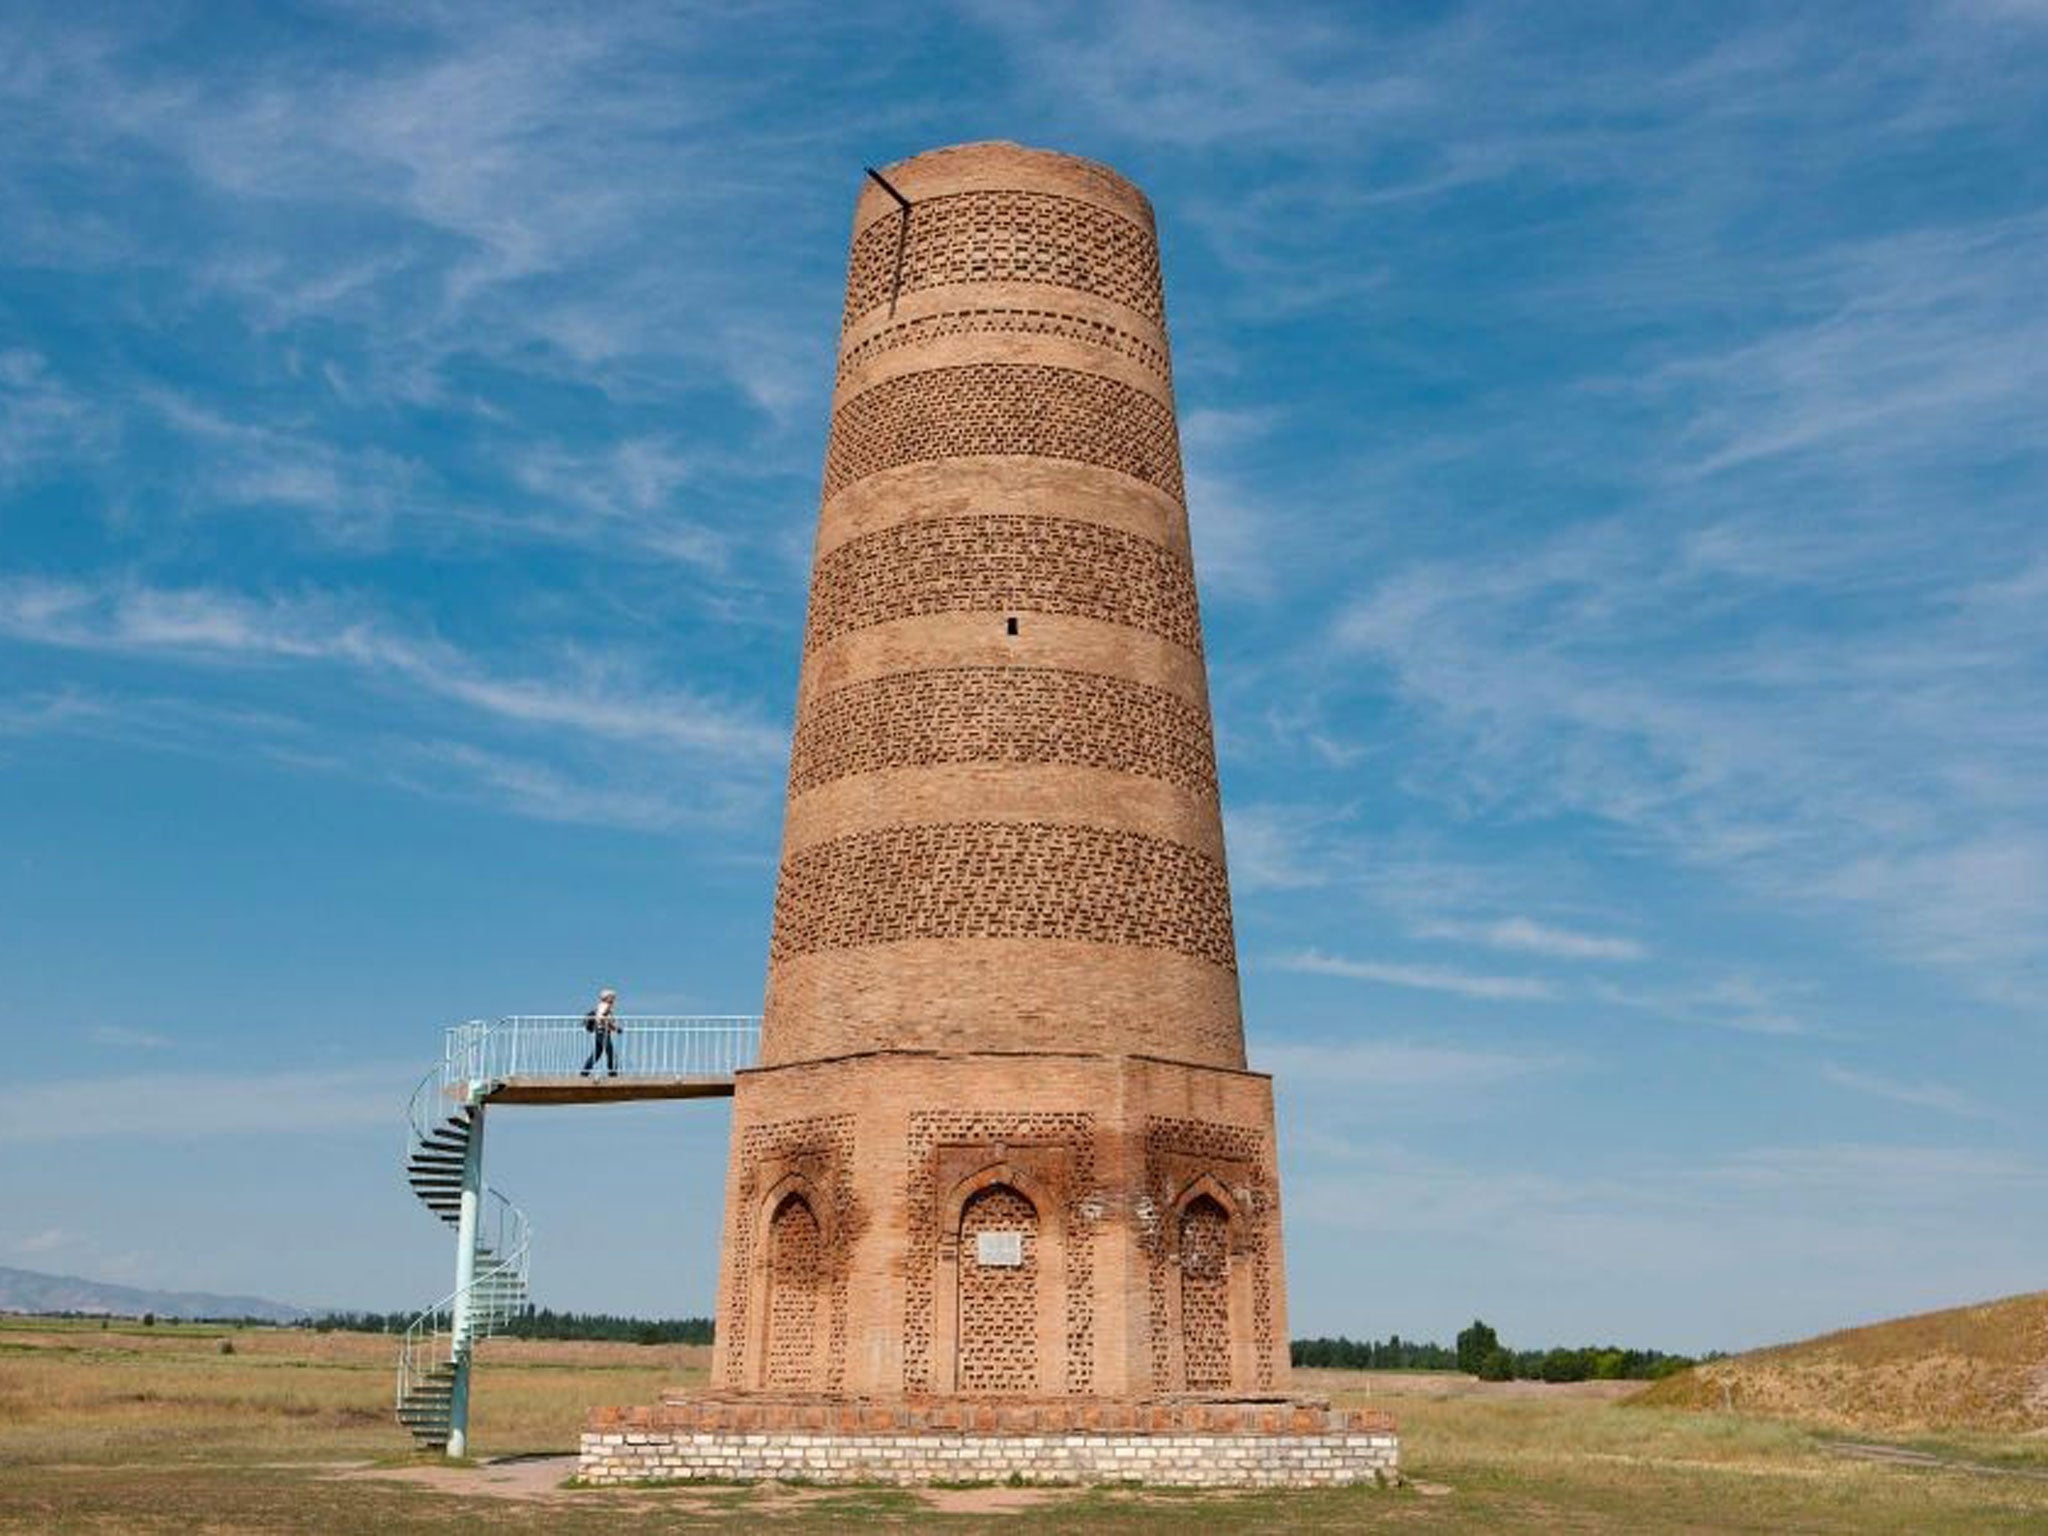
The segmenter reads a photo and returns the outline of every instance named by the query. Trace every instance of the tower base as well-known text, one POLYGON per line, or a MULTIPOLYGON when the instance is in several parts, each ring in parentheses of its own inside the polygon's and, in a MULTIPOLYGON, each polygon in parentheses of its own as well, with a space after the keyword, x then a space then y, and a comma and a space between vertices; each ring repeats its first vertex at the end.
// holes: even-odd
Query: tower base
POLYGON ((1399 1447, 1392 1418, 1374 1411, 1332 1410, 1318 1399, 1192 1399, 1116 1402, 1070 1399, 981 1403, 911 1399, 853 1401, 754 1395, 705 1395, 669 1397, 660 1407, 593 1410, 582 1438, 579 1478, 589 1484, 687 1480, 920 1484, 973 1482, 1275 1488, 1385 1484, 1398 1481, 1399 1447))
POLYGON ((1270 1081, 1264 1074, 1141 1057, 1048 1052, 889 1051, 759 1069, 738 1075, 712 1388, 719 1393, 866 1399, 1150 1401, 1180 1394, 1251 1398, 1286 1394, 1288 1358, 1270 1081))

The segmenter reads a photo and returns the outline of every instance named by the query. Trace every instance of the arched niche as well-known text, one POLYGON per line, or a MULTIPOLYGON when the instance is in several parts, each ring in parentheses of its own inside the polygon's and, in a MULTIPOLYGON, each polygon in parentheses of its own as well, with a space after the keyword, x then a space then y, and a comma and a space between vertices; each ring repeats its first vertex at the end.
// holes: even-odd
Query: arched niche
POLYGON ((829 1208, 807 1177, 793 1172, 774 1183, 758 1206, 749 1316, 757 1321, 751 1332, 747 1378, 758 1388, 802 1392, 822 1391, 829 1352, 833 1285, 837 1236, 829 1208))
POLYGON ((934 1341, 942 1391, 1004 1396, 1054 1395, 1064 1391, 1066 1376, 1064 1326, 1068 1237, 1063 1209, 1054 1191, 1028 1170, 1008 1161, 991 1163, 958 1181, 941 1201, 934 1341), (1002 1233, 1017 1237, 1020 1263, 1009 1264, 1002 1233), (985 1256, 981 1244, 984 1232, 996 1238, 985 1256))
POLYGON ((1166 1296, 1172 1380, 1164 1385, 1176 1390, 1219 1393, 1245 1390, 1252 1377, 1252 1270, 1247 1215, 1235 1194, 1221 1180, 1206 1172, 1190 1181, 1176 1196, 1163 1223, 1168 1266, 1166 1296))

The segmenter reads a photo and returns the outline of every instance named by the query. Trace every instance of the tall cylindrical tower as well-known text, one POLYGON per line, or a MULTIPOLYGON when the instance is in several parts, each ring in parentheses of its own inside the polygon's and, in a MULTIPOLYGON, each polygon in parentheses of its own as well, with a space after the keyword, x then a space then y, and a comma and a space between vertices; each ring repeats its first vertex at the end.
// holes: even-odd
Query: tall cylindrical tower
POLYGON ((750 1390, 1114 1396, 1275 1388, 1286 1363, 1269 1083, 1246 1071, 1216 775, 1152 210, 1138 189, 1098 164, 1002 143, 920 154, 870 180, 858 198, 800 685, 759 1071, 743 1075, 737 1096, 717 1377, 750 1390))

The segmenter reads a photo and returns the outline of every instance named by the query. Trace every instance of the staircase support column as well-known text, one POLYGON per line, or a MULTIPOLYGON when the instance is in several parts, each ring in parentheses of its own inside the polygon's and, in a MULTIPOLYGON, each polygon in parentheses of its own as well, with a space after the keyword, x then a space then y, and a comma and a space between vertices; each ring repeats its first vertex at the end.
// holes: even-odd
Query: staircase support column
POLYGON ((472 1287, 475 1281, 484 1185, 482 1174, 485 1103, 472 1101, 469 1133, 464 1153, 458 1222, 455 1294, 451 1326, 453 1375, 450 1403, 450 1429, 445 1454, 459 1458, 467 1454, 467 1426, 474 1338, 472 1287))

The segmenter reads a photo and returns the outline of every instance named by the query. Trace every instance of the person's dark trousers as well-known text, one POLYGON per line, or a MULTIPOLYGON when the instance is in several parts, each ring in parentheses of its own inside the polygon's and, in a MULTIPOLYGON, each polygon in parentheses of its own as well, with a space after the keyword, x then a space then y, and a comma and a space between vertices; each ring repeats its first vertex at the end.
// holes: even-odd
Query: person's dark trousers
POLYGON ((592 1051, 581 1069, 581 1075, 589 1075, 602 1054, 610 1075, 617 1075, 614 1035, 608 1029, 594 1032, 592 1051))

